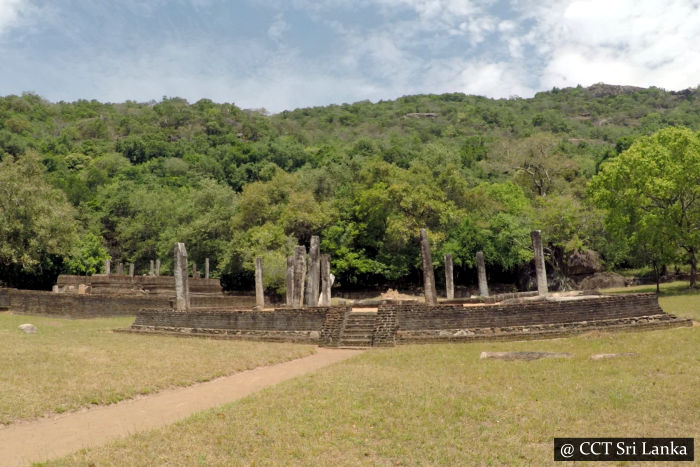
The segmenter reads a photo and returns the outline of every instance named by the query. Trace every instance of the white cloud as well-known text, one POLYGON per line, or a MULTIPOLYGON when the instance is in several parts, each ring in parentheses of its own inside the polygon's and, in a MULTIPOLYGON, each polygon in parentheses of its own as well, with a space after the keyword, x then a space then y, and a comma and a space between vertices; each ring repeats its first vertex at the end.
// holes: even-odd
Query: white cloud
POLYGON ((275 18, 274 22, 270 26, 267 33, 270 38, 276 41, 280 40, 282 36, 289 28, 289 26, 282 16, 282 14, 278 14, 275 18))
POLYGON ((700 5, 694 0, 674 0, 661 3, 651 0, 589 0, 533 7, 536 12, 530 18, 539 18, 530 39, 545 61, 540 78, 541 87, 585 85, 601 82, 642 86, 658 86, 670 89, 678 89, 697 86, 700 82, 700 50, 697 45, 700 40, 700 5))
POLYGON ((21 18, 22 11, 27 7, 27 2, 24 0, 0 0, 0 35, 17 24, 21 18))

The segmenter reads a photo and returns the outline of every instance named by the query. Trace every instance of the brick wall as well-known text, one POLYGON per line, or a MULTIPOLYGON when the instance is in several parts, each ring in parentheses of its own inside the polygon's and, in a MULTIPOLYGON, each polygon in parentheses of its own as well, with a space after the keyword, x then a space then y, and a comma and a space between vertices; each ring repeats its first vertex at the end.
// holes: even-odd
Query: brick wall
MULTIPOLYGON (((173 276, 139 276, 95 274, 91 276, 59 275, 57 283, 61 291, 75 292, 79 284, 84 284, 91 287, 91 293, 101 295, 134 295, 146 291, 151 295, 159 295, 174 296, 175 281, 173 276)), ((219 279, 189 278, 190 292, 192 296, 203 295, 222 296, 222 291, 219 279)))
POLYGON ((10 311, 18 314, 49 315, 76 318, 85 318, 101 316, 135 315, 140 309, 152 309, 165 308, 169 306, 169 301, 168 297, 134 296, 108 296, 63 294, 44 291, 9 289, 5 289, 8 297, 10 311))
POLYGON ((441 305, 430 307, 422 304, 402 305, 381 305, 379 311, 395 310, 398 330, 456 329, 465 328, 503 327, 613 319, 659 314, 663 314, 655 294, 636 294, 557 301, 541 300, 515 304, 489 305, 463 307, 459 305, 441 305))
POLYGON ((304 309, 281 308, 273 311, 238 310, 194 310, 186 313, 169 310, 145 310, 139 313, 131 329, 132 331, 177 333, 187 335, 202 335, 263 340, 320 343, 330 339, 339 332, 340 327, 338 323, 349 309, 345 307, 317 307, 304 309))

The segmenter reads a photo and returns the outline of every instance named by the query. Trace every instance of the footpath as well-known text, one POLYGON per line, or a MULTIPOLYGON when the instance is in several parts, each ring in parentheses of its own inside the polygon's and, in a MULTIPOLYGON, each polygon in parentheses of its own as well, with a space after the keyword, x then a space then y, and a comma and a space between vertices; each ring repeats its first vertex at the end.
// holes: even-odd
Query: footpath
POLYGON ((183 388, 164 390, 153 395, 124 401, 113 405, 91 408, 80 412, 58 415, 54 417, 30 422, 19 422, 0 429, 0 466, 20 466, 64 456, 81 449, 101 445, 118 438, 142 431, 157 428, 187 417, 197 412, 240 399, 262 389, 295 377, 306 374, 361 353, 362 350, 317 348, 315 354, 287 362, 256 368, 183 388))

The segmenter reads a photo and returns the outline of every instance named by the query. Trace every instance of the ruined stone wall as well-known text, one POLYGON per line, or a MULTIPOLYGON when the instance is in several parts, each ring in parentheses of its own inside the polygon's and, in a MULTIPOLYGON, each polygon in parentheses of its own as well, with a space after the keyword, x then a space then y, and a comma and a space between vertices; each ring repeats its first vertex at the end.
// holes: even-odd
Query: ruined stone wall
POLYGON ((241 310, 195 310, 187 312, 178 312, 171 310, 145 310, 139 313, 134 323, 129 330, 135 332, 174 333, 185 335, 194 335, 274 341, 284 341, 314 343, 319 343, 338 333, 340 328, 340 321, 349 308, 343 307, 315 307, 303 309, 282 308, 271 311, 241 310))
POLYGON ((10 289, 5 289, 9 302, 8 307, 11 312, 19 314, 46 315, 76 318, 85 318, 105 316, 134 315, 141 309, 155 309, 169 307, 169 301, 168 297, 132 296, 76 295, 70 294, 61 294, 45 291, 10 289))
POLYGON ((395 343, 407 343, 517 338, 522 339, 564 336, 595 329, 650 328, 656 327, 685 326, 690 322, 664 313, 659 305, 655 294, 635 294, 631 295, 608 296, 556 301, 544 300, 512 304, 474 306, 444 305, 429 307, 422 304, 398 305, 381 305, 378 309, 378 320, 384 328, 395 327, 395 343))
MULTIPOLYGON (((95 274, 91 276, 59 275, 56 283, 60 292, 69 293, 78 293, 77 287, 82 284, 90 287, 89 294, 106 295, 141 295, 145 294, 175 296, 175 280, 173 276, 140 276, 95 274)), ((205 295, 222 296, 222 290, 219 279, 189 278, 190 291, 191 295, 205 295)))

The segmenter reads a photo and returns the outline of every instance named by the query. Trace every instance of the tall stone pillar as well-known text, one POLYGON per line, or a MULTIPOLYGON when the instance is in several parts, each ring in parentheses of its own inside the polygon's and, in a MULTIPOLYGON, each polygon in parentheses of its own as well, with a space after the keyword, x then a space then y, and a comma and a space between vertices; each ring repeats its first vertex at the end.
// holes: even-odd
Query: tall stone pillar
POLYGON ((320 241, 318 236, 312 236, 310 244, 307 275, 306 284, 306 291, 305 302, 310 308, 318 305, 320 289, 320 241))
POLYGON ((129 268, 129 276, 132 277, 134 276, 135 271, 135 267, 134 263, 130 263, 129 268))
POLYGON ((111 261, 108 259, 106 259, 104 263, 104 274, 109 275, 111 274, 111 261))
POLYGON ((154 276, 155 274, 154 264, 154 260, 150 260, 149 271, 149 276, 154 276))
POLYGON ((321 293, 318 305, 323 307, 327 307, 331 305, 331 291, 332 281, 330 271, 330 255, 324 254, 320 256, 321 293))
POLYGON ((192 278, 197 278, 198 275, 196 263, 194 261, 192 264, 192 278))
POLYGON ((286 288, 286 305, 291 306, 293 302, 294 275, 294 258, 294 256, 287 257, 287 264, 285 280, 286 288))
POLYGON ((479 292, 482 297, 489 297, 489 292, 487 282, 486 270, 485 266, 484 255, 482 251, 478 251, 476 254, 477 271, 478 279, 479 292))
POLYGON ((453 259, 451 254, 446 254, 444 257, 445 279, 446 287, 446 298, 450 300, 454 299, 454 289, 453 266, 453 259))
POLYGON ((124 267, 122 262, 119 262, 117 268, 117 275, 123 275, 124 267))
POLYGON ((261 311, 264 307, 264 294, 263 279, 262 258, 258 256, 255 260, 255 283, 256 303, 256 307, 261 311))
POLYGON ((295 247, 294 251, 293 282, 293 288, 292 307, 303 307, 304 289, 305 284, 304 283, 306 272, 306 250, 305 246, 301 245, 295 247))
POLYGON ((420 229, 421 243, 421 249, 423 268, 425 303, 428 305, 437 305, 437 297, 435 283, 434 273, 429 242, 426 230, 424 229, 420 229))
POLYGON ((155 266, 155 275, 158 276, 160 275, 160 271, 161 261, 158 259, 156 259, 155 266))
POLYGON ((173 265, 175 281, 176 295, 176 311, 187 312, 190 306, 189 287, 187 260, 187 253, 184 243, 177 243, 174 249, 174 261, 173 265))
POLYGON ((536 274, 538 295, 543 296, 548 295, 548 288, 545 263, 544 258, 544 254, 540 230, 535 230, 531 232, 532 245, 534 252, 536 274))
POLYGON ((209 257, 205 258, 205 279, 209 279, 210 277, 210 268, 209 257))

